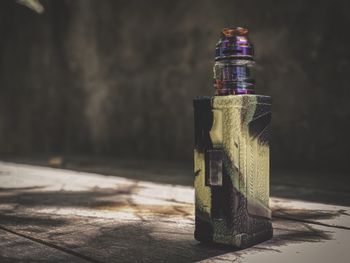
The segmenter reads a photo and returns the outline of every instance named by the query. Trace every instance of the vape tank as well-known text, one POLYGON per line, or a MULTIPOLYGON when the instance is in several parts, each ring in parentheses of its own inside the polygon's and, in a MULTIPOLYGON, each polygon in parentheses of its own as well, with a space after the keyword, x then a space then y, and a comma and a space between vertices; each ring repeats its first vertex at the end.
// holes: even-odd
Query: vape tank
POLYGON ((271 222, 271 211, 269 207, 269 126, 271 118, 271 96, 255 95, 255 81, 253 76, 254 62, 253 57, 254 49, 247 36, 249 30, 242 28, 224 28, 215 51, 214 77, 215 97, 198 97, 194 99, 195 136, 194 160, 195 214, 195 238, 199 241, 230 245, 240 248, 247 247, 271 238, 273 233, 271 222))

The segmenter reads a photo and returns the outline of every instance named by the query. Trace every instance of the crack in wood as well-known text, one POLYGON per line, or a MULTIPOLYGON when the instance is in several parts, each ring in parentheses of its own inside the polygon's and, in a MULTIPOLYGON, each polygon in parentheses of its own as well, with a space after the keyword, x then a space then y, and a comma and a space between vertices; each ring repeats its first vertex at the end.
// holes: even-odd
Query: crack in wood
POLYGON ((273 218, 275 218, 287 220, 293 221, 306 223, 318 225, 334 228, 349 230, 350 230, 350 227, 349 227, 338 225, 324 223, 311 220, 297 218, 287 215, 282 216, 280 215, 273 215, 273 218))
POLYGON ((12 234, 22 237, 37 243, 47 246, 65 253, 85 260, 89 262, 96 263, 102 263, 102 261, 97 260, 93 258, 87 256, 74 251, 57 245, 50 243, 41 239, 35 238, 12 230, 8 228, 1 225, 0 224, 0 229, 12 234))

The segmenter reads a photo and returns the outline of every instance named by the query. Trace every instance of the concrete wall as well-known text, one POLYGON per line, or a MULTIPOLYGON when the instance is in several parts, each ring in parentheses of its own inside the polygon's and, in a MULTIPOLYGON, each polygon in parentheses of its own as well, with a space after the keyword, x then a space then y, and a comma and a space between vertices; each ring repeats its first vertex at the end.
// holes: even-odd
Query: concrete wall
POLYGON ((350 128, 349 124, 350 110, 349 104, 350 40, 347 27, 350 23, 350 1, 261 1, 208 1, 154 1, 88 1, 42 1, 46 11, 40 16, 11 0, 0 2, 0 155, 63 154, 96 154, 108 156, 145 158, 192 161, 193 129, 192 98, 197 95, 212 95, 212 77, 213 51, 221 28, 230 25, 241 25, 249 28, 257 52, 257 89, 259 93, 273 96, 273 122, 272 161, 273 167, 347 170, 350 128))

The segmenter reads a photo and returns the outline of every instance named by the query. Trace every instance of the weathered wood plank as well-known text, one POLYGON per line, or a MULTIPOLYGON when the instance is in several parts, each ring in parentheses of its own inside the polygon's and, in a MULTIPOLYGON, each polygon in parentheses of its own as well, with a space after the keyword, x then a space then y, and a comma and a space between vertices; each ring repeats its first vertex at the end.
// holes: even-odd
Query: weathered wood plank
MULTIPOLYGON (((307 262, 324 259, 337 258, 339 262, 347 262, 345 255, 350 240, 349 207, 311 203, 286 199, 272 198, 274 238, 255 247, 240 251, 235 251, 230 248, 206 246, 198 243, 193 238, 193 191, 191 187, 153 183, 118 177, 108 177, 97 174, 81 173, 72 171, 6 163, 0 163, 0 225, 17 232, 72 251, 102 262, 156 262, 230 261, 255 262, 280 262, 290 258, 297 259, 301 262, 307 262)), ((42 259, 47 259, 44 254, 42 259)))
MULTIPOLYGON (((255 254, 259 254, 258 258, 272 256, 280 260, 284 259, 284 253, 291 254, 300 254, 300 262, 321 257, 338 257, 347 251, 349 239, 349 234, 339 229, 279 219, 273 222, 275 233, 272 240, 242 251, 235 251, 226 247, 212 247, 199 244, 193 238, 193 223, 189 220, 162 218, 155 220, 127 220, 79 217, 73 216, 60 216, 45 214, 32 215, 30 224, 24 222, 29 219, 27 215, 16 214, 11 223, 7 223, 9 218, 0 216, 0 225, 4 224, 14 230, 71 250, 103 262, 122 262, 126 261, 133 262, 153 262, 157 261, 176 262, 190 262, 204 260, 224 260, 247 259, 249 263, 251 257, 255 259, 255 254), (44 227, 41 221, 53 223, 44 227)), ((338 262, 348 262, 339 260, 338 262)))
POLYGON ((89 262, 85 260, 74 256, 53 248, 38 243, 17 235, 8 232, 0 229, 0 263, 13 262, 43 262, 46 260, 50 260, 50 262, 89 262))

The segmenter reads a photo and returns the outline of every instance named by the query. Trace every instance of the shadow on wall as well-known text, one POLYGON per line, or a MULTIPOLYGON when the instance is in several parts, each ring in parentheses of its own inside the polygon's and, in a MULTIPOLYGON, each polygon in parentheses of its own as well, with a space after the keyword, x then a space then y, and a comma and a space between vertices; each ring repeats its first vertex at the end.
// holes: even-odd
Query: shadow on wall
POLYGON ((212 95, 212 77, 213 51, 220 29, 225 26, 242 25, 251 29, 251 37, 256 46, 257 70, 257 88, 259 93, 271 95, 274 99, 273 108, 272 166, 277 167, 291 167, 295 169, 322 169, 347 171, 347 153, 350 146, 348 118, 350 113, 348 102, 349 92, 347 74, 350 69, 350 39, 344 27, 349 24, 350 2, 321 0, 316 5, 311 1, 294 1, 277 3, 271 0, 263 1, 234 1, 228 0, 214 1, 162 1, 158 0, 142 1, 44 1, 45 12, 39 15, 11 0, 1 2, 0 15, 0 128, 0 154, 24 155, 41 154, 97 154, 130 158, 145 158, 189 161, 192 155, 193 133, 192 98, 198 95, 212 95))

